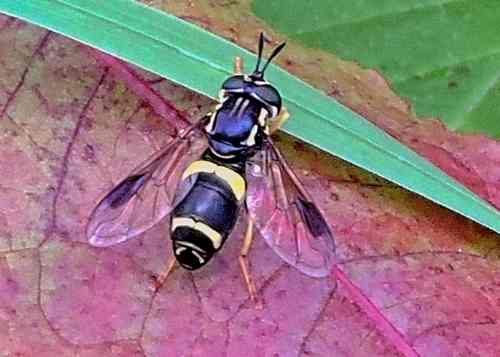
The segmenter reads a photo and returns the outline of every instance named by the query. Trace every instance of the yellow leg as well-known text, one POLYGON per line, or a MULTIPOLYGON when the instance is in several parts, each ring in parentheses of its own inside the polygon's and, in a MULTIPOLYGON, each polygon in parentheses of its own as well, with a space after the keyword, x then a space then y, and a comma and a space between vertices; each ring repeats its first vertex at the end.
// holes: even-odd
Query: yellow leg
POLYGON ((270 134, 272 134, 282 127, 282 125, 287 121, 290 116, 290 114, 287 109, 286 107, 282 107, 280 113, 270 124, 270 134))
POLYGON ((236 58, 235 56, 234 73, 235 75, 239 75, 243 74, 243 60, 241 57, 237 56, 236 58))
POLYGON ((248 216, 248 223, 245 235, 244 242, 243 246, 240 253, 239 260, 240 265, 242 272, 249 294, 251 301, 255 303, 256 301, 256 295, 257 295, 255 286, 251 277, 250 272, 247 256, 251 247, 253 240, 253 231, 254 223, 252 219, 248 216))
POLYGON ((166 280, 168 276, 174 269, 177 261, 176 261, 175 257, 171 257, 166 269, 156 278, 154 279, 155 291, 156 292, 162 287, 166 280))

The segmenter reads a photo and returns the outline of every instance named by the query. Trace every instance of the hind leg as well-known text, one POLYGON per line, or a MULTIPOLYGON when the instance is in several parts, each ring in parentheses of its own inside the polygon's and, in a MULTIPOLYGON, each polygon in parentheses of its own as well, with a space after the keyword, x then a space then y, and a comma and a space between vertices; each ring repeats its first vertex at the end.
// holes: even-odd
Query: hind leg
POLYGON ((175 257, 171 257, 169 262, 168 263, 166 268, 159 276, 154 278, 155 293, 156 292, 164 285, 164 284, 168 276, 175 269, 176 263, 177 262, 175 257))
POLYGON ((255 285, 251 276, 249 265, 248 256, 253 240, 254 232, 254 223, 248 214, 248 222, 244 240, 243 246, 240 253, 239 260, 240 266, 251 301, 255 303, 257 300, 256 298, 257 294, 256 290, 255 285))

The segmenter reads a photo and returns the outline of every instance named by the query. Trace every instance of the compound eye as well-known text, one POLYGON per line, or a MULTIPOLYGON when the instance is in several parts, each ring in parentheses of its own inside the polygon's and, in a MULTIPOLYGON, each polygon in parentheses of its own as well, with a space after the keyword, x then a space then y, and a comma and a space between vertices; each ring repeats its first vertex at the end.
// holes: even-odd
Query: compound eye
POLYGON ((245 87, 244 75, 236 75, 227 79, 222 85, 222 89, 226 91, 233 92, 243 92, 245 87))
POLYGON ((281 108, 281 104, 282 102, 281 97, 278 91, 272 86, 268 84, 264 84, 266 85, 260 85, 256 87, 255 92, 258 97, 269 105, 276 108, 278 113, 281 108))

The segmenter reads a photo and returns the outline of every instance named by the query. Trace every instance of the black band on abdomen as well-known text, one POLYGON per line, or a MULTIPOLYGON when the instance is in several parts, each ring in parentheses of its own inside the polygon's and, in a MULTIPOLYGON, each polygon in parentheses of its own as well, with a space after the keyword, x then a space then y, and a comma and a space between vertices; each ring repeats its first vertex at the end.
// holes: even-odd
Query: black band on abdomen
POLYGON ((230 187, 222 180, 212 174, 200 173, 197 181, 189 193, 179 205, 174 210, 173 217, 191 217, 196 220, 200 220, 224 236, 230 233, 236 221, 239 208, 238 202, 232 193, 230 187))

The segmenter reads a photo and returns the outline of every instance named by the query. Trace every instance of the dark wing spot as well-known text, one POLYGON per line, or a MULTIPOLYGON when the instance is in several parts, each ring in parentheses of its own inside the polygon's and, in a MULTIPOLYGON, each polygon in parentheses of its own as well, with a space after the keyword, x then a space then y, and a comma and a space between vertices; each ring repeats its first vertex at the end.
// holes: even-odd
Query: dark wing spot
POLYGON ((133 175, 135 176, 130 176, 124 180, 112 190, 104 200, 113 208, 117 208, 128 202, 138 191, 145 183, 145 175, 133 175))
POLYGON ((314 237, 317 237, 325 234, 331 236, 331 233, 328 225, 322 215, 317 208, 312 202, 306 201, 299 197, 297 201, 297 206, 303 220, 306 224, 307 227, 314 237))

